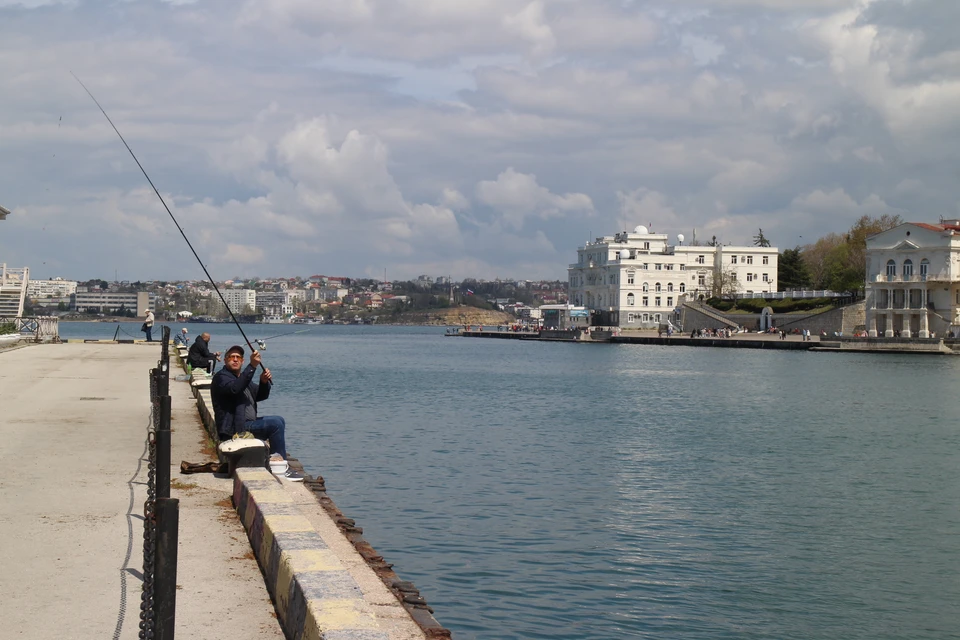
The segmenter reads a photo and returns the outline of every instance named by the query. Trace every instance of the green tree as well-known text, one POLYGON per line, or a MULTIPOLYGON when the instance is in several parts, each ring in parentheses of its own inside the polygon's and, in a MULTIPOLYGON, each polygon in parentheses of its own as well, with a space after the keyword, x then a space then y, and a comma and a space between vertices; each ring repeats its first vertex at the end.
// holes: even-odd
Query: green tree
POLYGON ((805 288, 811 286, 811 278, 803 259, 800 247, 799 246, 793 249, 786 249, 780 254, 778 264, 778 282, 780 291, 791 291, 805 288))
POLYGON ((762 229, 758 229, 758 234, 754 238, 754 245, 760 247, 770 247, 771 245, 770 241, 763 235, 762 229))

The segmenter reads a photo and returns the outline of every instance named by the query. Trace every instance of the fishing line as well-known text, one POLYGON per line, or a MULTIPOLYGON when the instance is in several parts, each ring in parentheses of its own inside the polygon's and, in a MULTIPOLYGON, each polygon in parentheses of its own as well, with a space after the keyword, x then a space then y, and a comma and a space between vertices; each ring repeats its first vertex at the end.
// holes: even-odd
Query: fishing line
POLYGON ((258 338, 254 340, 262 350, 266 349, 266 345, 263 343, 267 340, 309 331, 309 329, 304 329, 300 330, 287 332, 279 334, 265 338, 258 338))
MULTIPOLYGON (((120 132, 104 109, 90 91, 74 73, 70 71, 72 75, 91 98, 117 134, 154 191, 163 206, 201 267, 233 321, 248 347, 253 351, 255 350, 251 342, 247 337, 241 326, 206 267, 195 250, 185 233, 151 179, 120 132)), ((261 366, 266 369, 261 360, 261 366)))

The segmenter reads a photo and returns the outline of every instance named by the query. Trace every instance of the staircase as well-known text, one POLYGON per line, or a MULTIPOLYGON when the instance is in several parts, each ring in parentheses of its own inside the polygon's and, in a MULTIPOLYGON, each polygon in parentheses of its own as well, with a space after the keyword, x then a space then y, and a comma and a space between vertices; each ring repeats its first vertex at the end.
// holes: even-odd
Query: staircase
POLYGON ((29 277, 29 268, 8 268, 4 262, 0 267, 0 317, 22 317, 23 309, 29 277))
POLYGON ((706 316, 730 328, 738 328, 738 324, 726 318, 709 307, 699 302, 688 302, 683 302, 683 306, 692 311, 706 316))

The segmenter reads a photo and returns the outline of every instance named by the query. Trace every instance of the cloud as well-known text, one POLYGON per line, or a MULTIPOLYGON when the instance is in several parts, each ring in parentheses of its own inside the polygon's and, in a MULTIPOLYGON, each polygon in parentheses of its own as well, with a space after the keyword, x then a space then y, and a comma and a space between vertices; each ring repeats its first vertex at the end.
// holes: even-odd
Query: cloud
POLYGON ((519 173, 511 167, 499 174, 495 181, 480 181, 476 187, 476 194, 479 201, 498 211, 505 226, 518 230, 522 228, 527 218, 534 217, 544 220, 564 216, 571 213, 589 216, 594 214, 593 204, 589 196, 581 193, 570 193, 558 196, 538 184, 535 175, 519 173))
POLYGON ((381 274, 384 268, 398 278, 420 275, 561 277, 582 238, 647 223, 666 233, 715 233, 727 242, 748 242, 760 226, 779 245, 847 228, 863 213, 908 212, 918 221, 957 210, 960 123, 960 46, 954 34, 960 5, 950 0, 683 0, 645 3, 616 0, 331 0, 207 0, 203 2, 49 3, 0 1, 0 72, 5 88, 0 113, 2 204, 16 212, 0 225, 0 251, 7 264, 56 264, 64 277, 109 277, 116 269, 135 279, 197 275, 194 260, 108 124, 64 69, 65 59, 101 100, 214 272, 381 274), (226 267, 231 247, 246 248, 243 264, 226 267))

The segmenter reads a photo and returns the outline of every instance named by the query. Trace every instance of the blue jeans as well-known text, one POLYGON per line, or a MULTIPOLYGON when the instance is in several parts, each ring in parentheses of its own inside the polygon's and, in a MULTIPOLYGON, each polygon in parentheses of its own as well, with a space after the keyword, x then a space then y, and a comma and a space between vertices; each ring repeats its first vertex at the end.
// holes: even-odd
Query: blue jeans
POLYGON ((152 326, 148 326, 145 331, 146 335, 146 341, 152 341, 152 326))
POLYGON ((288 458, 285 446, 285 423, 284 418, 277 416, 262 416, 253 421, 247 421, 245 424, 245 430, 249 431, 256 437, 263 440, 269 440, 270 450, 270 454, 279 453, 284 459, 288 458))

